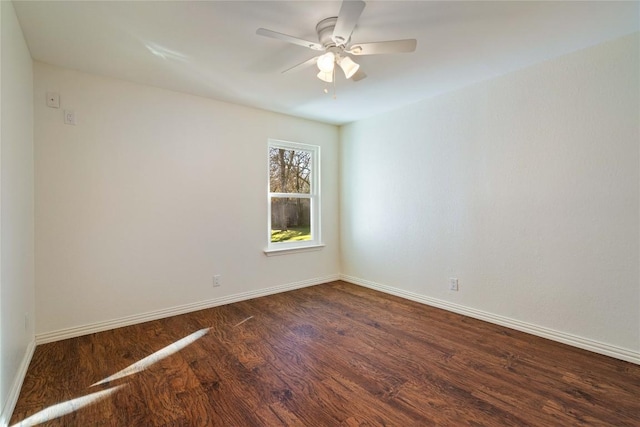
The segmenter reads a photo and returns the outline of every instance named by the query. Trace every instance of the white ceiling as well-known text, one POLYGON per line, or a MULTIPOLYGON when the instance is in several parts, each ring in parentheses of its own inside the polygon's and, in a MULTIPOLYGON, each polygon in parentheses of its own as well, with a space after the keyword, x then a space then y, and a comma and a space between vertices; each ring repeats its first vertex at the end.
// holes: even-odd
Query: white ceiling
POLYGON ((640 30, 640 2, 534 2, 368 1, 351 39, 356 43, 411 38, 418 40, 416 53, 354 57, 369 77, 358 82, 337 78, 337 100, 322 92, 326 84, 317 79, 315 67, 286 75, 280 72, 315 55, 315 51, 256 35, 256 29, 262 27, 313 41, 317 40, 315 24, 324 18, 337 15, 341 1, 14 1, 15 9, 34 60, 74 69, 335 124, 343 124, 405 105, 640 30))

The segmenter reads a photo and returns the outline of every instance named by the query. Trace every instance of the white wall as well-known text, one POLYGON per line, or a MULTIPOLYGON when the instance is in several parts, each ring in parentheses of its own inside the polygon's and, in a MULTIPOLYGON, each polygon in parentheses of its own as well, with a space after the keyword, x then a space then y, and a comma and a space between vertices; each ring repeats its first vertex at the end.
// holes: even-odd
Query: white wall
POLYGON ((1 15, 1 77, 0 188, 0 237, 1 244, 0 269, 0 408, 0 426, 5 423, 13 408, 22 379, 23 372, 30 357, 30 352, 33 348, 34 288, 34 253, 33 128, 33 82, 32 61, 11 2, 1 1, 0 5, 1 15), (29 319, 25 325, 25 315, 29 319))
POLYGON ((334 277, 339 273, 338 244, 338 129, 333 126, 132 83, 85 74, 36 62, 34 66, 36 198, 36 335, 92 324, 288 284, 334 277), (275 138, 322 146, 323 236, 326 247, 319 251, 270 257, 262 253, 267 244, 267 138, 275 138), (48 90, 60 93, 61 109, 46 108, 45 95, 48 90), (75 110, 77 126, 63 124, 63 109, 75 110), (222 275, 222 287, 212 288, 212 275, 222 275))
POLYGON ((626 351, 640 364, 639 197, 639 44, 638 33, 379 116, 347 125, 341 131, 341 242, 343 273, 355 281, 463 307, 536 326, 626 351), (449 277, 459 277, 460 292, 448 291, 449 277))

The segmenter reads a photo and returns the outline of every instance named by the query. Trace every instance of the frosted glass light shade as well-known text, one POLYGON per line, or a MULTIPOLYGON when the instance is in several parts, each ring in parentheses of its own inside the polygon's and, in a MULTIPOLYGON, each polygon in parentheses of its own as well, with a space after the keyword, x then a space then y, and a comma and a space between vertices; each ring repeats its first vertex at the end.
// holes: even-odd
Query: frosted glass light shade
POLYGON ((333 71, 326 72, 322 71, 320 71, 317 75, 317 77, 321 80, 326 81, 324 82, 331 83, 333 80, 333 71))
POLYGON ((351 78, 358 70, 360 66, 356 63, 350 58, 350 57, 346 56, 339 59, 338 62, 339 65, 342 69, 347 79, 351 78))
POLYGON ((335 60, 335 56, 333 52, 327 52, 319 57, 317 61, 317 65, 321 72, 332 72, 334 68, 335 60))

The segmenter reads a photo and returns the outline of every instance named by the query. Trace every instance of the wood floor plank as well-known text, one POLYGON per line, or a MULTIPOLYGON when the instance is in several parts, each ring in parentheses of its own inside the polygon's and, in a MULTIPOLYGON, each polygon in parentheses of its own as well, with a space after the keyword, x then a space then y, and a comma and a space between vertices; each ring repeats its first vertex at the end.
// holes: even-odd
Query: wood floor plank
POLYGON ((339 281, 48 344, 36 347, 10 425, 83 426, 503 426, 640 426, 640 366, 596 354, 339 281))

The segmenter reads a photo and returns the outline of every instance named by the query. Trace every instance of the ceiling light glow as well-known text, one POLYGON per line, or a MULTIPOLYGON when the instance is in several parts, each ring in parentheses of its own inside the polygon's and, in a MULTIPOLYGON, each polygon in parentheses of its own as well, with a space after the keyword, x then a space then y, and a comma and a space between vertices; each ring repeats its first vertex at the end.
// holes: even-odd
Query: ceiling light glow
POLYGON ((334 68, 335 60, 335 54, 332 52, 328 52, 318 57, 317 65, 321 72, 332 72, 334 68))

